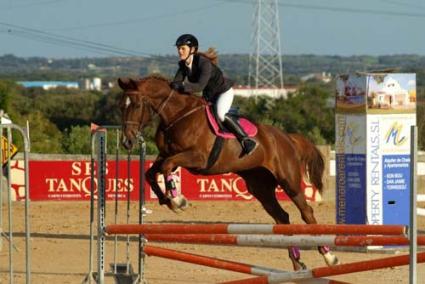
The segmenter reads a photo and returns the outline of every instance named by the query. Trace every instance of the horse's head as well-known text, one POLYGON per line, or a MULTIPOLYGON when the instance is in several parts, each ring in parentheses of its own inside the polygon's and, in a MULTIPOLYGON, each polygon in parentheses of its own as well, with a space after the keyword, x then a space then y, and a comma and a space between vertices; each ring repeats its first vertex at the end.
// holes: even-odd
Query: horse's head
POLYGON ((152 118, 152 107, 148 96, 143 91, 143 86, 141 86, 140 81, 124 78, 119 78, 118 83, 123 92, 119 104, 122 115, 122 136, 121 138, 122 144, 127 150, 131 150, 136 142, 137 138, 141 135, 143 128, 149 123, 152 118))

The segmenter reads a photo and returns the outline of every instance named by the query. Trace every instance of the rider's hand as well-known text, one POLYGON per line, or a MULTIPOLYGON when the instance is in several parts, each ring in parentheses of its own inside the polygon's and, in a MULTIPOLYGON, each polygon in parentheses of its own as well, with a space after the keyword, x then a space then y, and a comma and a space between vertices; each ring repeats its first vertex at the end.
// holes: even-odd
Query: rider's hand
POLYGON ((177 92, 182 92, 184 91, 184 87, 183 82, 180 81, 170 82, 170 87, 174 90, 179 91, 177 92))

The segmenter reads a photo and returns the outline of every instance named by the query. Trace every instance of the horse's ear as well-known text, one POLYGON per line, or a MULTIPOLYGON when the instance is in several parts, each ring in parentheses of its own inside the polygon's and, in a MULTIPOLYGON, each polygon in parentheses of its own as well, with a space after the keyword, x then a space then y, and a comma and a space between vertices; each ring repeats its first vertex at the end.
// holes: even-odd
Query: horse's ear
POLYGON ((138 83, 136 80, 129 78, 118 78, 118 85, 119 85, 121 89, 126 90, 137 90, 138 88, 138 83))
POLYGON ((120 87, 120 88, 124 90, 129 89, 129 84, 130 80, 127 78, 118 78, 118 84, 120 87))

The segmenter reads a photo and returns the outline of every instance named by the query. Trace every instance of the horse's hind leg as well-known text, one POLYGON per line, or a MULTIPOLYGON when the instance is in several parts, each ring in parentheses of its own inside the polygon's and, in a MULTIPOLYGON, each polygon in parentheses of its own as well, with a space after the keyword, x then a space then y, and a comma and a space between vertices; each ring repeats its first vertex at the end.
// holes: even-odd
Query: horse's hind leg
MULTIPOLYGON (((255 169, 257 170, 246 171, 242 173, 238 173, 245 181, 249 192, 255 196, 269 215, 274 219, 277 224, 289 224, 290 222, 288 213, 282 208, 277 200, 275 191, 276 189, 277 183, 273 175, 267 169, 255 169)), ((288 250, 289 256, 293 264, 294 270, 306 269, 306 266, 300 261, 300 253, 298 247, 289 247, 288 250)))
MULTIPOLYGON (((309 205, 305 199, 304 193, 301 191, 294 195, 291 195, 287 192, 291 199, 297 207, 301 213, 302 218, 306 224, 316 224, 317 222, 314 216, 312 207, 309 205)), ((327 246, 318 246, 318 250, 320 254, 322 254, 327 265, 332 266, 340 263, 338 259, 335 255, 330 252, 330 248, 327 246)))

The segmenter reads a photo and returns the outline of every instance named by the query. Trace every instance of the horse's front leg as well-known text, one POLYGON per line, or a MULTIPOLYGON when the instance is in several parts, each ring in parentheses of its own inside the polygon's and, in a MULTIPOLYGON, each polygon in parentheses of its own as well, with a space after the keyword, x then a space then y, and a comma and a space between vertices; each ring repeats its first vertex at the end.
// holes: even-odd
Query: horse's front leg
POLYGON ((169 157, 164 160, 161 166, 161 171, 164 176, 166 188, 166 195, 171 201, 171 207, 169 206, 174 212, 178 209, 185 209, 188 205, 186 198, 182 194, 178 194, 176 188, 175 184, 174 175, 172 175, 173 170, 178 167, 193 168, 201 168, 205 167, 207 158, 202 154, 198 152, 194 151, 185 151, 169 157))
POLYGON ((172 205, 171 204, 170 199, 166 197, 162 190, 161 189, 157 181, 157 175, 162 172, 161 171, 161 166, 164 160, 160 157, 158 157, 154 162, 145 175, 148 183, 151 187, 153 191, 158 198, 159 204, 162 205, 166 204, 168 206, 172 205))

